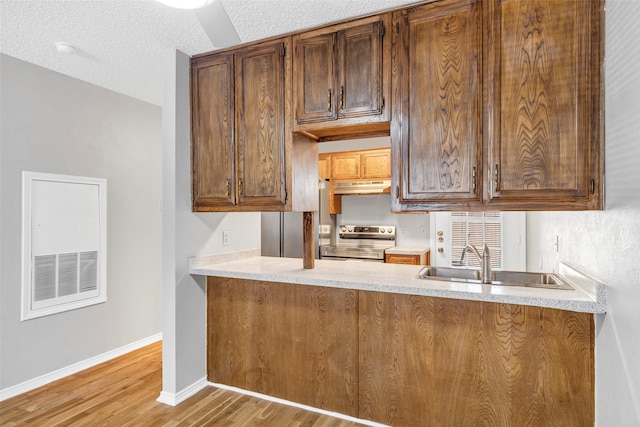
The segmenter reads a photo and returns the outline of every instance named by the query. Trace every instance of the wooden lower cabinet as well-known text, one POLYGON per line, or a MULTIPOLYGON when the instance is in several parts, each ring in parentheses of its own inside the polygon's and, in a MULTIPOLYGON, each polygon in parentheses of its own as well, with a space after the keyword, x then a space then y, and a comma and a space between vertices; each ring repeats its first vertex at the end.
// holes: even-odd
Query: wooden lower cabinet
POLYGON ((361 418, 395 426, 548 426, 594 426, 594 315, 539 307, 460 300, 233 279, 208 278, 208 380, 222 383, 361 418))
POLYGON ((420 254, 385 254, 385 262, 388 263, 395 264, 418 265, 429 265, 430 261, 430 255, 428 251, 426 253, 420 254))
POLYGON ((538 307, 371 292, 360 292, 359 417, 395 426, 590 426, 594 425, 594 328, 592 315, 538 307))
POLYGON ((357 291, 290 284, 209 277, 207 291, 208 305, 207 372, 209 381, 233 386, 357 417, 357 390, 358 330, 357 291))

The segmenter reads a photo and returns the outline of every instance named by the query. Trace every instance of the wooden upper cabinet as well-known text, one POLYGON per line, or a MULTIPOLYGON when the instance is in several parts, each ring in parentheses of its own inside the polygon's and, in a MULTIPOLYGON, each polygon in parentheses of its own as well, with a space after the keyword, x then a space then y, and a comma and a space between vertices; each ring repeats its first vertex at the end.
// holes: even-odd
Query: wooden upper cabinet
POLYGON ((382 21, 378 20, 366 24, 343 30, 338 33, 337 70, 339 78, 335 86, 338 90, 337 109, 339 118, 346 118, 372 115, 381 116, 385 101, 382 92, 383 65, 382 60, 382 45, 384 33, 384 27, 382 21))
POLYGON ((394 162, 392 166, 392 211, 471 208, 480 205, 482 198, 482 141, 480 137, 481 101, 480 60, 482 49, 480 2, 472 0, 445 0, 395 12, 393 22, 395 28, 393 42, 394 64, 393 89, 394 105, 391 135, 394 162))
POLYGON ((385 29, 389 20, 389 14, 376 16, 299 34, 294 37, 294 103, 295 113, 294 130, 307 132, 320 139, 337 135, 371 133, 388 133, 389 117, 385 102, 389 92, 389 61, 390 43, 386 42, 385 29))
POLYGON ((321 153, 323 154, 319 154, 319 159, 318 168, 319 172, 318 174, 320 179, 331 179, 331 154, 325 153, 321 153))
POLYGON ((234 89, 233 54, 223 54, 208 57, 192 62, 191 74, 192 96, 192 194, 194 210, 209 207, 231 207, 235 205, 235 170, 234 115, 234 89))
POLYGON ((488 203, 501 208, 540 209, 602 209, 602 101, 601 97, 603 12, 604 1, 579 1, 571 0, 543 1, 491 0, 487 8, 486 57, 487 113, 485 117, 485 138, 488 145, 488 166, 492 183, 485 189, 488 203))
POLYGON ((381 150, 370 150, 361 153, 360 159, 362 171, 362 179, 384 178, 389 179, 390 175, 391 160, 390 153, 390 149, 383 149, 381 150))
POLYGON ((286 204, 285 161, 285 145, 289 134, 284 127, 285 102, 284 73, 284 51, 285 47, 283 43, 275 43, 251 49, 240 50, 235 56, 236 106, 236 147, 238 175, 238 203, 257 206, 282 205, 286 204))
POLYGON ((351 180, 384 178, 389 179, 390 175, 390 149, 383 148, 363 151, 353 151, 332 153, 331 158, 331 179, 338 180, 351 180))
POLYGON ((290 130, 291 107, 287 100, 290 96, 291 63, 290 50, 291 39, 287 37, 245 47, 194 57, 191 62, 192 106, 192 173, 193 211, 312 211, 317 209, 317 143, 302 135, 293 135, 290 130))
POLYGON ((310 123, 337 119, 335 100, 335 90, 334 86, 335 74, 334 68, 335 64, 334 56, 335 48, 335 33, 329 33, 306 38, 300 36, 296 37, 295 46, 296 55, 294 60, 296 97, 296 123, 310 123))
POLYGON ((345 152, 343 153, 336 153, 332 155, 331 174, 331 178, 340 180, 349 179, 361 179, 360 166, 360 152, 345 152))

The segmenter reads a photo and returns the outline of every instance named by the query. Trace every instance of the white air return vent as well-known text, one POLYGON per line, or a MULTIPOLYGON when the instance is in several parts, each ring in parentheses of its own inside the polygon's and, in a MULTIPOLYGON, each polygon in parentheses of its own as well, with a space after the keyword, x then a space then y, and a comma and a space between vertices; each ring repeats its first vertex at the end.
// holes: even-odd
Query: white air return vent
POLYGON ((106 301, 106 180, 103 179, 23 172, 23 273, 22 320, 48 315, 106 301))

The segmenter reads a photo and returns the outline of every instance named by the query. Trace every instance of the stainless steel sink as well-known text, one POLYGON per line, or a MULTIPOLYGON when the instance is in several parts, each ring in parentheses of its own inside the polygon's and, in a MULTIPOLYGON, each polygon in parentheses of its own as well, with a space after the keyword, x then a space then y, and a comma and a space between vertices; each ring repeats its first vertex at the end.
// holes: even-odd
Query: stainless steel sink
POLYGON ((422 269, 419 274, 419 277, 423 279, 460 281, 480 281, 480 272, 476 270, 457 268, 438 267, 432 266, 427 266, 422 269))
MULTIPOLYGON (((510 286, 539 288, 560 289, 573 289, 560 275, 551 273, 536 273, 513 271, 491 271, 491 286, 510 286)), ((443 280, 481 284, 481 278, 479 270, 428 266, 422 269, 418 276, 421 279, 436 280, 443 280)))
POLYGON ((518 286, 557 289, 573 289, 560 275, 551 273, 538 273, 528 272, 506 271, 493 271, 491 275, 493 285, 518 286))

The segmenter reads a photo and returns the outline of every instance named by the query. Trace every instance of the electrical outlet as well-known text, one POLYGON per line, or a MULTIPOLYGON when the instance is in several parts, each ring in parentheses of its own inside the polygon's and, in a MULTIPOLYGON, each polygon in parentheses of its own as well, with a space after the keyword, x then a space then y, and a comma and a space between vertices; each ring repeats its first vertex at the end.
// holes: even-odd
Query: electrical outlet
POLYGON ((229 244, 229 232, 225 230, 222 235, 223 237, 223 246, 228 246, 229 244))
POLYGON ((400 226, 400 234, 404 236, 405 235, 406 235, 407 228, 406 226, 402 226, 401 228, 400 226))

